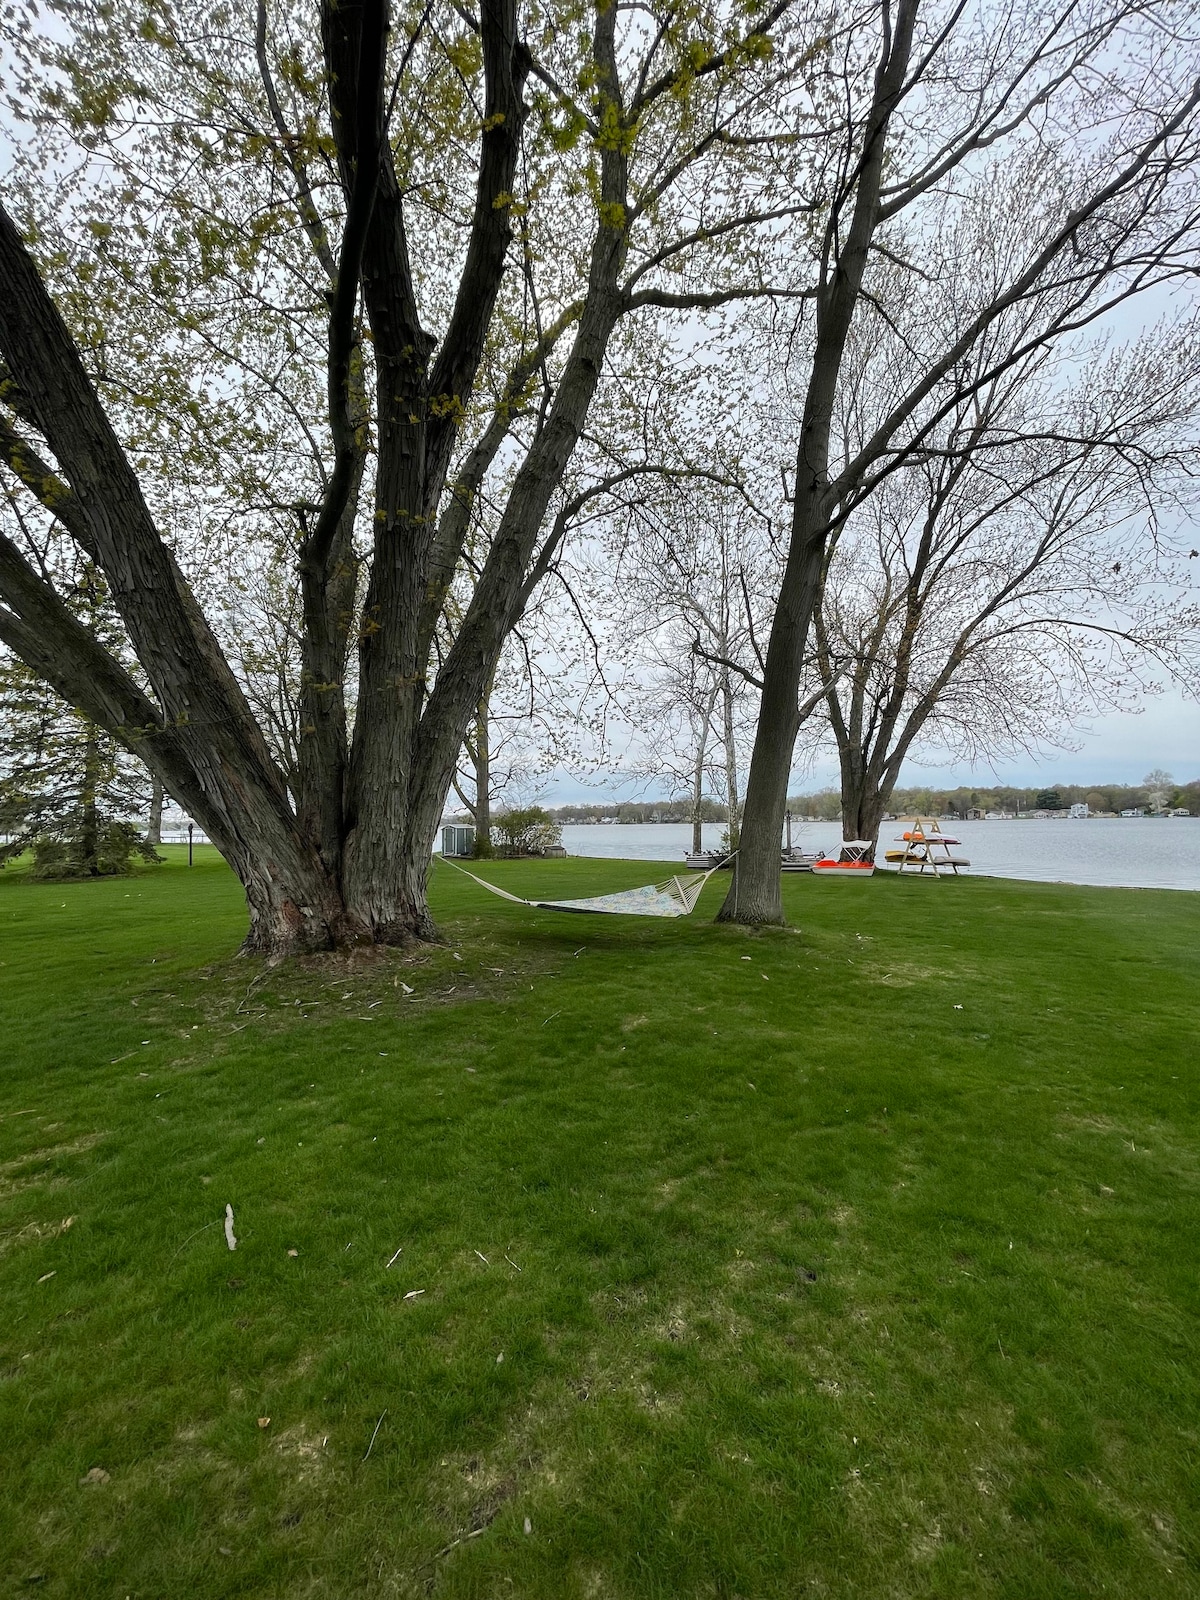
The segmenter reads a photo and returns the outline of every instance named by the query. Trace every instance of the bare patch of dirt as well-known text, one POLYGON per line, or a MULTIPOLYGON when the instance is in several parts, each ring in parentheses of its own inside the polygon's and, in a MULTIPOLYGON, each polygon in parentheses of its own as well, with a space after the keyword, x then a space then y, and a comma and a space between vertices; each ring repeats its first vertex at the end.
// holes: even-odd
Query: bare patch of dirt
POLYGON ((329 1460, 326 1436, 307 1428, 301 1423, 281 1431, 273 1437, 272 1445, 276 1454, 286 1462, 297 1480, 309 1481, 319 1476, 327 1467, 329 1460))

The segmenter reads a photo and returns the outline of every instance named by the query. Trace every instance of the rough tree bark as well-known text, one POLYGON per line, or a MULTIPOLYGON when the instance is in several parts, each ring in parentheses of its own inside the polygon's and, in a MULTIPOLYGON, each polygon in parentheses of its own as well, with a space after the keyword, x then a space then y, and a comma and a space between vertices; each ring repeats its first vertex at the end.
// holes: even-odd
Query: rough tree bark
POLYGON ((155 774, 151 774, 151 792, 146 843, 154 849, 161 844, 162 815, 164 807, 164 790, 161 779, 155 774))

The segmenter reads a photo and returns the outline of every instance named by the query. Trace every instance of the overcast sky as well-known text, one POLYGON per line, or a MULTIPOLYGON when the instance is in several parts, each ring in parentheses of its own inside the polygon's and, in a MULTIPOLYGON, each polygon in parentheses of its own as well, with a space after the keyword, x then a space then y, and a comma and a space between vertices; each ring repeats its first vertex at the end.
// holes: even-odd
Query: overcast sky
MULTIPOLYGON (((1019 786, 1116 783, 1138 785, 1149 771, 1161 767, 1181 783, 1200 777, 1200 703, 1173 692, 1146 699, 1141 713, 1114 714, 1075 729, 1076 751, 1048 751, 1037 757, 1025 756, 997 763, 994 770, 982 765, 928 766, 909 762, 902 771, 900 787, 1013 784, 1019 786)), ((600 773, 586 782, 560 769, 531 786, 541 804, 587 804, 603 799, 665 798, 672 787, 640 779, 622 782, 618 772, 600 773)), ((831 756, 794 775, 790 790, 796 794, 838 785, 836 764, 831 756)))
MULTIPOLYGON (((1055 782, 1081 784, 1106 782, 1138 784, 1151 769, 1163 768, 1181 782, 1200 777, 1200 703, 1173 692, 1146 701, 1141 714, 1113 714, 1076 730, 1077 751, 1046 752, 1037 758, 1023 757, 996 764, 995 772, 986 767, 933 767, 907 763, 900 780, 902 786, 943 785, 971 782, 990 785, 999 781, 1022 785, 1043 785, 1055 782)), ((837 781, 834 765, 830 762, 815 770, 812 777, 830 783, 837 781)))

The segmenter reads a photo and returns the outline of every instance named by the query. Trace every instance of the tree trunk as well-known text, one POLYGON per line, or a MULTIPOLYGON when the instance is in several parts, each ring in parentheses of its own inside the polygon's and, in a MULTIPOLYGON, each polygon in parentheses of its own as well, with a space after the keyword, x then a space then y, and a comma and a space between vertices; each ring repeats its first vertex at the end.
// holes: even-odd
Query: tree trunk
POLYGON ((703 824, 703 786, 705 746, 702 740, 698 753, 693 776, 692 807, 692 854, 700 854, 703 850, 702 828, 703 824))
POLYGON ((696 758, 693 770, 692 803, 692 854, 703 853, 703 791, 704 777, 716 690, 715 686, 710 690, 701 721, 696 758))
POLYGON ((100 786, 102 758, 96 726, 89 720, 86 725, 81 796, 79 847, 81 862, 90 876, 97 876, 99 871, 98 854, 98 791, 100 786))
POLYGON ((800 723, 798 692, 809 623, 819 590, 824 540, 824 517, 818 529, 806 539, 794 540, 769 639, 759 717, 744 804, 736 878, 718 915, 718 920, 782 925, 781 870, 782 835, 792 755, 800 723))
POLYGON ((872 860, 875 853, 884 811, 891 791, 884 795, 869 773, 863 771, 861 762, 848 762, 843 758, 841 791, 843 838, 849 840, 869 840, 872 844, 872 860))
POLYGON ((723 733, 727 802, 727 829, 730 852, 739 850, 741 815, 738 788, 737 753, 734 735, 733 692, 728 671, 723 674, 721 689, 723 704, 723 733))
POLYGON ((297 765, 297 807, 300 825, 331 873, 340 874, 345 822, 345 794, 349 756, 345 686, 349 633, 354 610, 357 569, 354 547, 354 529, 367 453, 368 417, 360 348, 356 343, 351 363, 351 420, 354 427, 355 449, 346 503, 328 553, 316 571, 307 559, 300 560, 300 584, 304 616, 297 765))
POLYGON ((348 948, 371 941, 360 919, 354 916, 317 859, 304 864, 278 859, 265 850, 226 849, 223 853, 244 887, 251 924, 242 948, 243 952, 277 959, 293 955, 348 948))
POLYGON ((475 799, 475 832, 474 853, 477 858, 489 857, 492 853, 491 828, 490 722, 490 682, 488 690, 480 701, 477 711, 474 747, 475 799))
POLYGON ((828 503, 830 442, 834 405, 849 331, 859 296, 871 241, 877 226, 888 124, 903 91, 916 15, 916 0, 899 0, 894 29, 884 40, 857 172, 851 218, 843 240, 839 236, 845 220, 838 210, 831 218, 827 240, 830 260, 816 298, 816 338, 798 445, 791 539, 764 666, 759 723, 750 766, 738 869, 718 920, 782 925, 781 842, 792 756, 800 724, 799 693, 811 620, 819 597, 832 509, 828 503))
POLYGON ((150 847, 155 848, 161 845, 161 828, 164 803, 164 789, 161 779, 155 774, 151 774, 151 792, 148 827, 145 841, 150 847))

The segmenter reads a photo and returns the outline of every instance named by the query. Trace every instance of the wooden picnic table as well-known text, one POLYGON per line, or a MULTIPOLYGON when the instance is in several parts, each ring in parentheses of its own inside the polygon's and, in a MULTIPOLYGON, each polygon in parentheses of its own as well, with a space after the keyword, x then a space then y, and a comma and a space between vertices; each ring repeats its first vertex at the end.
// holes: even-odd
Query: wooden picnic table
POLYGON ((950 847, 961 844, 960 839, 945 834, 935 828, 927 831, 920 825, 897 836, 897 842, 903 845, 903 849, 887 851, 884 860, 898 864, 898 871, 912 870, 922 874, 929 870, 935 877, 948 870, 957 875, 960 869, 970 866, 968 858, 953 856, 950 847))

